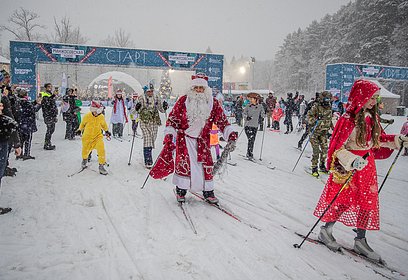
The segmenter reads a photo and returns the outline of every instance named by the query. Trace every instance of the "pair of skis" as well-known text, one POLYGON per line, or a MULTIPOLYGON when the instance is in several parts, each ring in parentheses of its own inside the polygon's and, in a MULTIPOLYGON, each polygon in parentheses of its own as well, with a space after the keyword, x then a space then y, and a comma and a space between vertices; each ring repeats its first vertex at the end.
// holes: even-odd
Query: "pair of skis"
MULTIPOLYGON (((219 205, 219 203, 209 203, 202 195, 192 192, 190 193, 195 196, 197 198, 205 202, 209 205, 216 208, 217 209, 235 220, 248 226, 258 231, 262 231, 259 228, 251 224, 244 221, 236 215, 219 205)), ((194 234, 197 234, 197 231, 193 221, 186 208, 184 202, 178 202, 178 206, 180 207, 185 218, 188 223, 194 234)), ((176 195, 176 191, 174 190, 175 195, 176 195)))
MULTIPOLYGON (((387 265, 385 261, 381 259, 378 262, 367 257, 357 252, 353 249, 342 245, 340 250, 335 252, 344 255, 352 259, 357 262, 365 262, 365 266, 373 270, 375 273, 380 275, 387 279, 395 279, 396 276, 405 277, 407 276, 404 273, 394 268, 387 265), (385 273, 385 271, 388 272, 389 273, 385 273)), ((323 242, 319 240, 314 238, 309 237, 305 239, 310 243, 319 245, 326 246, 323 242)), ((302 238, 305 238, 305 235, 301 234, 302 233, 295 232, 296 235, 302 238)), ((283 226, 283 228, 288 229, 287 227, 283 226)))
POLYGON ((257 160, 253 158, 249 158, 246 156, 242 154, 238 154, 246 160, 250 161, 259 165, 267 167, 268 169, 275 170, 276 168, 276 166, 272 166, 270 161, 269 163, 268 163, 261 160, 262 159, 257 160))

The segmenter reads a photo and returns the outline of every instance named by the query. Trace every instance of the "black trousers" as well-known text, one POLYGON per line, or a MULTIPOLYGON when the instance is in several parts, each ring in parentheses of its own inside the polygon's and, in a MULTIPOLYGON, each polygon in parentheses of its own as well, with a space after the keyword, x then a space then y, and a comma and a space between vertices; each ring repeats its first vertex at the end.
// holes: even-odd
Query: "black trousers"
POLYGON ((258 128, 256 127, 245 127, 245 133, 248 139, 247 156, 248 157, 253 157, 253 150, 256 136, 258 128))
POLYGON ((30 154, 31 149, 32 135, 34 133, 30 132, 28 133, 22 133, 20 134, 22 146, 24 148, 23 155, 25 156, 29 156, 30 154))
POLYGON ((52 124, 46 124, 47 128, 47 130, 45 136, 45 141, 44 146, 50 146, 51 144, 51 139, 53 132, 54 134, 55 128, 55 123, 50 123, 52 124))
POLYGON ((113 136, 115 136, 122 137, 123 135, 123 129, 124 127, 122 123, 116 123, 118 124, 113 124, 113 136))

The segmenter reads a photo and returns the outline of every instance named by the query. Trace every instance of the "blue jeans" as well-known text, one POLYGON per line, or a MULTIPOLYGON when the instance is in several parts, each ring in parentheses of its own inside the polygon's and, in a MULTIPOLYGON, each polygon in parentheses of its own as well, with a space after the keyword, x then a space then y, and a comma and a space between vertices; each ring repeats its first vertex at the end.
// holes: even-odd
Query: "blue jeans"
POLYGON ((0 187, 1 185, 1 180, 4 174, 6 166, 7 166, 8 152, 8 141, 4 141, 6 142, 0 142, 0 187))

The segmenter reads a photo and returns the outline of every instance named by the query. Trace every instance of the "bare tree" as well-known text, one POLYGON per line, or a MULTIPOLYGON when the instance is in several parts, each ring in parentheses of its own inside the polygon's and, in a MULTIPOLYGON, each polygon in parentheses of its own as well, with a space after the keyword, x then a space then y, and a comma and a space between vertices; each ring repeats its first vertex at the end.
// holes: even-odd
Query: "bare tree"
POLYGON ((133 42, 130 38, 131 37, 130 33, 127 32, 121 28, 120 29, 115 31, 115 33, 113 37, 109 35, 108 37, 100 42, 101 45, 111 46, 122 47, 134 47, 134 43, 133 42))
POLYGON ((56 18, 54 16, 54 27, 55 33, 52 35, 51 40, 58 43, 64 43, 83 44, 87 42, 88 38, 84 37, 81 33, 79 27, 73 27, 71 23, 69 18, 65 15, 58 23, 56 18))
POLYGON ((35 22, 41 17, 34 12, 25 9, 20 6, 20 9, 14 10, 13 14, 8 18, 8 22, 12 25, 11 26, 1 25, 0 28, 11 33, 15 36, 15 39, 22 40, 26 40, 31 41, 39 39, 41 34, 35 33, 35 29, 44 29, 45 27, 35 22))

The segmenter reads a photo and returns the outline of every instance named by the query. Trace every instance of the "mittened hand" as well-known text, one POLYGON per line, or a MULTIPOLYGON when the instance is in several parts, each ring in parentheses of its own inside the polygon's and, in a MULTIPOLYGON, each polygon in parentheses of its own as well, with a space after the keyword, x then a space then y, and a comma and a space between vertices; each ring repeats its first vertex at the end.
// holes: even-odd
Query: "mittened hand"
POLYGON ((171 151, 173 151, 176 147, 174 143, 173 142, 173 138, 172 134, 167 134, 164 138, 163 143, 167 148, 168 149, 171 151))
POLYGON ((359 170, 359 171, 363 169, 368 163, 368 161, 362 157, 357 157, 353 162, 351 166, 353 170, 354 169, 359 170))
POLYGON ((137 103, 135 107, 135 110, 138 111, 139 111, 141 107, 141 103, 137 103))
POLYGON ((388 124, 393 124, 394 123, 394 119, 390 119, 389 121, 388 119, 388 124))
POLYGON ((105 136, 109 138, 111 137, 111 133, 109 131, 105 131, 105 136))
POLYGON ((237 132, 234 132, 230 133, 228 140, 231 141, 236 141, 238 137, 238 133, 237 132))
POLYGON ((166 111, 168 108, 168 103, 165 101, 163 101, 163 109, 166 111))
POLYGON ((408 148, 408 136, 406 136, 400 135, 398 139, 400 146, 399 144, 400 148, 402 145, 404 148, 408 148))
POLYGON ((81 130, 76 130, 75 133, 75 135, 80 136, 81 136, 82 133, 81 130))

